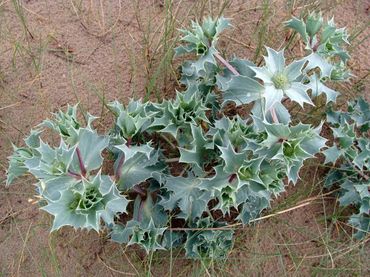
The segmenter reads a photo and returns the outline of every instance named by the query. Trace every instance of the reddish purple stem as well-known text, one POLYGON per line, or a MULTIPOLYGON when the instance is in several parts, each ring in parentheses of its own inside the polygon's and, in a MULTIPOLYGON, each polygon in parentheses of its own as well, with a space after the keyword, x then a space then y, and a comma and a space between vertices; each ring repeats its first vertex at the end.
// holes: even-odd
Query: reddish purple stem
POLYGON ((131 189, 136 192, 142 196, 145 197, 146 195, 145 191, 138 185, 136 185, 131 189))
POLYGON ((130 136, 128 139, 127 137, 127 142, 126 143, 127 147, 130 147, 132 140, 130 136))
POLYGON ((121 172, 125 159, 125 157, 123 153, 118 163, 116 173, 116 178, 118 181, 121 177, 121 172))
POLYGON ((227 68, 235 75, 238 76, 240 75, 238 71, 228 62, 217 52, 214 54, 217 59, 227 68))
POLYGON ((80 150, 77 146, 76 151, 79 162, 79 166, 81 171, 81 175, 84 177, 85 177, 87 172, 86 173, 86 169, 83 163, 83 162, 80 150))
POLYGON ((228 179, 229 183, 233 183, 232 182, 237 176, 238 175, 234 173, 229 176, 229 181, 228 179))
POLYGON ((77 179, 81 179, 81 175, 78 174, 69 170, 68 169, 68 173, 67 174, 72 177, 77 179))

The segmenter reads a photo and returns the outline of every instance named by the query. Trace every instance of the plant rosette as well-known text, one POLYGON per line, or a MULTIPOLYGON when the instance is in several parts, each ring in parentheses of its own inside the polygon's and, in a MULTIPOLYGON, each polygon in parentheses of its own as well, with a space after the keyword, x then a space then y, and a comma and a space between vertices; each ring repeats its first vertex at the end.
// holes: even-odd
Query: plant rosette
POLYGON ((194 55, 196 59, 183 62, 180 82, 186 86, 185 92, 176 92, 176 99, 167 99, 160 103, 131 100, 126 106, 116 101, 107 105, 115 117, 114 125, 107 134, 98 134, 94 127, 95 116, 86 113, 86 125, 79 121, 76 106, 68 106, 67 112, 60 111, 37 126, 25 140, 25 147, 14 147, 14 152, 9 158, 7 186, 22 175, 30 173, 38 180, 37 192, 42 200, 42 209, 53 216, 52 232, 68 225, 78 229, 108 231, 112 240, 118 243, 139 244, 147 252, 183 246, 188 257, 198 259, 224 259, 233 246, 233 229, 227 226, 240 222, 245 225, 256 219, 287 186, 298 182, 304 162, 320 153, 325 153, 327 163, 335 163, 341 156, 345 161, 344 165, 329 173, 328 186, 338 182, 333 176, 345 172, 352 172, 346 182, 339 184, 343 191, 340 201, 342 205, 357 204, 360 212, 351 218, 350 223, 361 230, 361 237, 368 232, 369 210, 368 172, 369 168, 369 139, 364 135, 358 138, 356 129, 367 130, 369 126, 369 106, 363 99, 352 107, 348 114, 339 114, 329 110, 327 119, 317 126, 300 122, 285 105, 287 99, 299 104, 303 109, 313 106, 315 97, 325 93, 327 102, 334 102, 339 93, 327 86, 326 81, 340 81, 345 79, 347 53, 344 47, 348 42, 345 30, 336 28, 333 19, 325 23, 321 15, 311 14, 305 20, 294 18, 285 24, 298 32, 307 46, 308 56, 286 63, 283 50, 276 51, 266 46, 265 63, 259 67, 247 60, 236 57, 228 61, 219 54, 217 43, 222 31, 231 26, 223 16, 215 20, 207 17, 202 24, 193 21, 190 30, 182 30, 181 45, 175 49, 176 55, 194 55), (237 106, 254 105, 249 116, 227 116, 224 107, 230 101, 237 106), (324 122, 331 124, 334 135, 338 142, 329 147, 326 139, 320 135, 324 122), (42 138, 46 129, 56 132, 60 138, 59 146, 48 145, 42 138), (342 58, 340 66, 332 63, 332 57, 338 55, 342 58), (110 160, 111 169, 102 165, 110 160))

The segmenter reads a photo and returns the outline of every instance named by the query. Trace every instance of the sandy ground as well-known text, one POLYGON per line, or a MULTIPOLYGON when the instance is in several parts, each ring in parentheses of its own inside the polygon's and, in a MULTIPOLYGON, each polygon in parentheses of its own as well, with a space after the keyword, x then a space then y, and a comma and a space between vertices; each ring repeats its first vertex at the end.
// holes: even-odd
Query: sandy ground
MULTIPOLYGON (((7 165, 6 157, 11 154, 11 142, 19 144, 32 127, 58 109, 79 102, 84 110, 103 117, 98 126, 101 130, 108 128, 104 123, 110 121, 98 95, 108 101, 116 99, 126 103, 131 96, 143 97, 148 86, 148 77, 155 72, 155 66, 159 60, 156 54, 163 50, 156 47, 165 16, 163 1, 103 1, 92 1, 34 0, 22 1, 23 9, 19 12, 15 1, 0 1, 0 179, 3 184, 7 165)), ((0 276, 124 276, 144 274, 147 258, 140 249, 114 244, 93 232, 76 232, 68 227, 49 236, 51 217, 38 210, 37 204, 28 203, 35 200, 31 178, 24 178, 8 189, 0 186, 0 276)), ((335 209, 335 201, 323 201, 238 231, 236 246, 227 262, 217 274, 225 276, 276 276, 291 275, 304 276, 315 275, 314 267, 331 268, 330 253, 320 235, 327 227, 321 218, 335 209)), ((255 2, 234 0, 225 10, 225 16, 233 19, 234 29, 227 32, 219 44, 227 56, 233 53, 252 60, 258 35, 254 31, 263 14, 260 1, 255 2)), ((326 9, 336 1, 323 1, 321 6, 327 15, 334 15, 340 27, 346 25, 354 32, 369 20, 369 1, 337 1, 334 9, 326 9)), ((159 253, 154 256, 152 271, 154 276, 176 275, 181 276, 197 275, 199 264, 182 258, 182 253, 178 254, 171 265, 169 253, 159 253)), ((352 86, 341 87, 349 97, 359 93, 369 93, 369 80, 359 80, 369 72, 370 64, 368 52, 369 39, 353 47, 351 66, 356 77, 358 91, 354 91, 352 86)), ((279 48, 287 33, 279 23, 288 17, 285 1, 274 1, 274 9, 269 16, 269 27, 265 35, 267 45, 279 48)), ((198 17, 202 8, 206 11, 213 10, 217 15, 217 0, 201 6, 199 1, 174 1, 174 10, 179 9, 176 27, 186 26, 191 18, 198 17)), ((312 178, 316 171, 308 168, 301 186, 290 189, 287 195, 296 195, 303 187, 310 197, 319 176, 312 178)), ((176 83, 170 73, 166 85, 159 85, 162 95, 171 95, 176 83)), ((355 40, 366 38, 370 33, 368 29, 355 40)), ((287 198, 285 194, 279 201, 280 206, 287 198)), ((344 277, 353 273, 344 271, 344 277)), ((334 262, 346 263, 340 260, 334 262)))

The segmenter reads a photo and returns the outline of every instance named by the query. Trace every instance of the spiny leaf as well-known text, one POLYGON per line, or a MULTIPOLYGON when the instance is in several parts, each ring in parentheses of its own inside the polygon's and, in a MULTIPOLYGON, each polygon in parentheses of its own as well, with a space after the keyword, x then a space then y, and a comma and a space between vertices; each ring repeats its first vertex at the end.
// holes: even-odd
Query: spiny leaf
POLYGON ((246 192, 243 193, 245 199, 244 199, 242 207, 240 212, 237 218, 238 219, 244 224, 248 224, 253 219, 257 218, 264 209, 269 207, 269 195, 266 193, 257 193, 252 191, 246 187, 245 188, 246 192))
POLYGON ((207 205, 210 194, 199 187, 201 181, 199 178, 191 177, 174 177, 170 176, 166 178, 164 186, 167 190, 171 192, 168 199, 162 199, 160 203, 166 210, 174 210, 177 205, 180 208, 181 212, 177 217, 187 219, 192 219, 199 218, 206 209, 206 205, 207 205))
POLYGON ((57 230, 63 226, 69 225, 75 228, 80 228, 93 229, 99 232, 101 218, 107 224, 113 224, 113 220, 117 213, 125 213, 128 202, 125 197, 121 196, 114 183, 108 176, 101 176, 99 171, 99 174, 90 179, 83 178, 81 182, 70 188, 61 192, 61 196, 58 200, 52 201, 48 201, 48 205, 41 208, 54 216, 52 231, 57 230))
POLYGON ((103 150, 107 148, 109 144, 109 138, 105 136, 98 135, 96 131, 86 128, 81 128, 79 132, 78 141, 76 145, 76 149, 71 166, 71 170, 76 173, 83 173, 84 168, 87 172, 98 169, 102 166, 103 160, 102 154, 103 150))
POLYGON ((157 151, 148 144, 138 146, 134 146, 120 145, 114 147, 121 151, 120 152, 114 166, 115 170, 115 174, 117 178, 117 184, 120 190, 129 190, 134 186, 150 178, 154 177, 159 178, 160 172, 164 169, 163 165, 159 163, 158 159, 159 155, 157 151))
POLYGON ((356 232, 354 235, 355 238, 360 240, 361 239, 365 238, 370 232, 370 218, 368 215, 360 214, 355 214, 351 216, 348 222, 355 228, 356 232))
POLYGON ((13 154, 9 158, 9 167, 7 171, 7 175, 6 186, 10 185, 15 179, 23 175, 28 172, 28 168, 25 164, 25 162, 39 156, 40 155, 36 149, 40 146, 40 137, 41 131, 31 130, 30 134, 25 140, 27 147, 23 147, 19 148, 13 145, 13 154))
MULTIPOLYGON (((210 258, 211 259, 222 259, 226 258, 233 245, 233 230, 206 230, 204 231, 191 231, 187 232, 187 239, 184 247, 185 247, 187 257, 198 259, 210 258)), ((193 226, 199 228, 205 228, 220 227, 226 224, 214 221, 208 217, 201 219, 193 226)))
POLYGON ((125 107, 119 102, 115 101, 107 105, 112 109, 112 110, 116 116, 116 125, 120 133, 125 140, 130 140, 139 133, 145 131, 151 123, 151 119, 147 111, 147 104, 141 102, 141 100, 130 100, 129 104, 125 107))
POLYGON ((310 70, 315 68, 319 68, 321 72, 321 78, 326 77, 335 80, 344 80, 351 76, 346 67, 346 63, 349 58, 349 54, 344 47, 349 44, 347 31, 343 28, 337 28, 333 18, 325 23, 321 13, 312 12, 307 16, 306 20, 293 17, 292 19, 286 22, 286 26, 298 32, 306 45, 306 49, 310 51, 310 54, 307 58, 308 64, 306 70, 310 70), (337 58, 341 59, 338 63, 337 58))
POLYGON ((348 103, 348 111, 334 111, 330 108, 327 114, 328 120, 331 124, 334 138, 334 145, 323 152, 326 157, 325 162, 330 162, 335 163, 341 159, 344 161, 340 167, 331 169, 326 179, 326 186, 330 187, 335 184, 339 184, 340 205, 345 207, 348 206, 353 206, 357 209, 358 213, 351 216, 348 223, 354 227, 356 231, 354 237, 358 239, 362 239, 369 233, 370 229, 369 212, 370 214, 370 182, 368 172, 370 165, 370 140, 366 134, 370 121, 369 105, 365 100, 360 98, 348 103))
POLYGON ((326 139, 325 139, 320 136, 321 126, 314 129, 309 125, 305 124, 300 124, 290 127, 288 125, 280 124, 273 124, 265 123, 265 126, 267 134, 267 139, 261 143, 264 146, 257 151, 261 155, 265 155, 270 159, 282 161, 286 168, 288 176, 288 180, 296 183, 299 177, 298 173, 303 164, 304 160, 313 156, 320 151, 321 148, 325 146, 326 139))
POLYGON ((188 138, 182 134, 187 134, 193 124, 197 125, 203 122, 208 122, 208 118, 206 116, 206 111, 208 110, 204 105, 202 100, 198 98, 196 93, 192 93, 189 89, 185 94, 178 92, 174 101, 170 100, 166 100, 155 106, 158 110, 158 112, 153 122, 150 126, 152 128, 160 128, 161 132, 169 133, 175 138, 180 141, 180 144, 186 143, 188 138))
POLYGON ((250 77, 246 76, 234 76, 229 79, 219 75, 217 77, 217 83, 219 87, 223 92, 224 104, 230 101, 234 102, 239 105, 247 104, 262 98, 263 96, 263 86, 255 80, 250 77))
POLYGON ((179 148, 180 152, 180 157, 179 161, 184 163, 188 163, 192 165, 194 169, 202 171, 203 166, 207 163, 211 161, 215 156, 215 151, 213 151, 214 147, 214 143, 206 138, 205 138, 201 127, 197 127, 191 124, 191 131, 193 139, 191 143, 189 149, 183 148, 179 148))
POLYGON ((338 92, 324 85, 323 83, 317 75, 318 74, 313 74, 313 75, 309 77, 309 84, 307 85, 311 90, 311 95, 315 97, 321 95, 323 92, 326 96, 326 103, 332 102, 335 103, 336 101, 336 99, 339 94, 338 92))
POLYGON ((219 19, 214 20, 210 18, 206 18, 201 26, 198 22, 192 22, 192 30, 180 30, 183 34, 181 41, 186 43, 174 49, 177 56, 189 53, 194 53, 198 56, 198 60, 191 63, 191 66, 196 75, 199 75, 199 72, 206 71, 206 63, 216 64, 216 59, 215 61, 214 54, 218 51, 215 49, 219 34, 230 25, 228 20, 222 17, 218 18, 219 19))

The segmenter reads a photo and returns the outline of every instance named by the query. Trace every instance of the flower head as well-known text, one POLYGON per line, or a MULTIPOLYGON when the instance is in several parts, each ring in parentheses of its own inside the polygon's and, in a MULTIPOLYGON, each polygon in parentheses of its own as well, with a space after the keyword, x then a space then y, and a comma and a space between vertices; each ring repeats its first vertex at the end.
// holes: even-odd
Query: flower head
POLYGON ((288 66, 285 65, 284 50, 278 52, 270 48, 266 47, 268 55, 264 57, 265 61, 265 66, 261 67, 250 67, 256 73, 255 77, 263 81, 264 89, 263 96, 265 100, 265 111, 270 110, 276 102, 281 102, 284 96, 285 96, 298 103, 302 106, 306 103, 313 105, 311 100, 307 93, 308 87, 307 87, 299 81, 302 74, 302 69, 305 63, 305 60, 294 61, 288 66))

